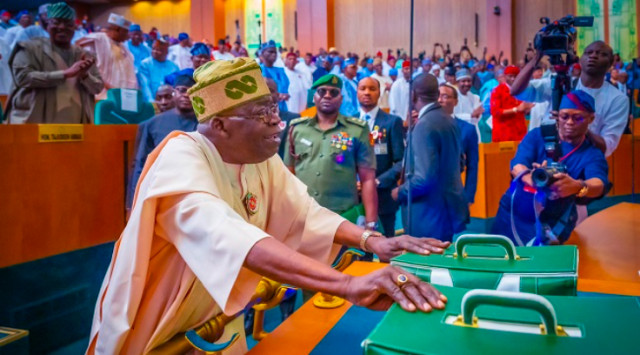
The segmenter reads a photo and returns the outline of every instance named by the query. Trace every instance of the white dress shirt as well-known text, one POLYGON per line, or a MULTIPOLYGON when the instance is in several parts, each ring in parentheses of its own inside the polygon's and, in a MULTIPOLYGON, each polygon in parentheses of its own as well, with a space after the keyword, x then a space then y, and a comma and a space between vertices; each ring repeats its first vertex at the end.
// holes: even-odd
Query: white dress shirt
POLYGON ((373 130, 375 126, 375 119, 377 115, 379 110, 379 106, 377 106, 368 112, 365 112, 361 107, 360 110, 360 119, 365 120, 368 124, 370 131, 374 131, 373 130))
POLYGON ((404 122, 406 119, 409 111, 410 97, 410 85, 408 81, 403 76, 399 76, 397 80, 393 83, 389 95, 389 101, 390 113, 394 115, 399 116, 404 122))

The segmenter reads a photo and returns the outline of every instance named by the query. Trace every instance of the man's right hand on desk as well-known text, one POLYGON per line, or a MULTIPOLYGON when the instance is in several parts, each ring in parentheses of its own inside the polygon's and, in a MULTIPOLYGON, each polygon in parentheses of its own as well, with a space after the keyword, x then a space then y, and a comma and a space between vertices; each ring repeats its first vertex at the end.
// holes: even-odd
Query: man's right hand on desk
POLYGON ((349 280, 346 292, 346 299, 356 305, 366 307, 375 310, 386 310, 396 301, 404 310, 412 312, 417 309, 429 313, 433 308, 444 309, 447 298, 432 286, 400 268, 392 266, 388 266, 384 268, 363 276, 353 277, 349 280))

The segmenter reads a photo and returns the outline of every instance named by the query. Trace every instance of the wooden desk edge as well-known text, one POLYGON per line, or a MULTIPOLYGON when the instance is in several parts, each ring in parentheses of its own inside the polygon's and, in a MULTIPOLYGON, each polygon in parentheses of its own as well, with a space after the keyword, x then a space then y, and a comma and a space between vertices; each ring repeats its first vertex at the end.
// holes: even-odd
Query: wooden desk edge
MULTIPOLYGON (((309 354, 343 316, 351 306, 352 304, 348 302, 341 306, 335 309, 320 309, 314 306, 311 300, 306 303, 290 317, 265 338, 249 351, 249 354, 309 354), (297 334, 293 338, 291 334, 297 334)), ((388 265, 384 263, 360 262, 355 262, 345 270, 346 274, 357 276, 363 275, 379 269, 388 265)))

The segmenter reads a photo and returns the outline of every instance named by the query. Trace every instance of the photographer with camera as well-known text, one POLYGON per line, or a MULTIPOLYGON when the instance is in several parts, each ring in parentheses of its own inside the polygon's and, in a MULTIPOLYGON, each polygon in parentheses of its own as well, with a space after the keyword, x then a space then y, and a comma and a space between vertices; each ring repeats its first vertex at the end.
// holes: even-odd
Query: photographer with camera
POLYGON ((594 120, 596 108, 593 98, 584 91, 576 90, 565 95, 561 101, 556 125, 546 125, 530 131, 519 144, 515 157, 511 162, 513 181, 511 186, 501 199, 498 212, 491 232, 508 236, 518 245, 539 245, 562 244, 567 240, 576 224, 577 218, 576 204, 584 205, 605 195, 609 187, 607 162, 602 152, 587 138, 589 126, 594 120))
MULTIPOLYGON (((594 98, 596 107, 595 118, 587 133, 588 140, 608 157, 615 151, 626 126, 628 113, 628 102, 626 96, 605 80, 605 75, 613 63, 613 51, 608 45, 601 41, 596 41, 587 46, 579 61, 582 71, 575 89, 585 91, 594 98)), ((511 94, 521 100, 529 102, 548 102, 552 100, 553 77, 530 80, 535 67, 545 53, 544 49, 537 49, 534 58, 525 65, 511 87, 511 94)), ((550 118, 547 114, 547 119, 556 117, 551 107, 550 118)), ((558 71, 560 65, 552 62, 558 71)), ((566 62, 565 67, 574 63, 566 62)), ((547 120, 542 124, 550 122, 547 120)))

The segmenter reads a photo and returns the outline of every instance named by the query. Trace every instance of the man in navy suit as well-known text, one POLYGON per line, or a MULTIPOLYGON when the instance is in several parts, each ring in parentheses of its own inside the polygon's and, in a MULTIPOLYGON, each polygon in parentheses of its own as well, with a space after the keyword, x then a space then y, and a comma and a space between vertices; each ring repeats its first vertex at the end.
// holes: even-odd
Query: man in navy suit
POLYGON ((405 158, 405 169, 414 173, 400 186, 392 190, 392 197, 401 204, 405 232, 418 237, 431 237, 450 242, 454 234, 464 230, 469 214, 460 174, 461 162, 461 151, 459 133, 456 123, 445 113, 437 102, 439 95, 438 80, 432 74, 421 74, 414 79, 412 98, 415 108, 419 113, 417 122, 411 133, 411 154, 405 158), (409 224, 407 205, 409 188, 411 189, 412 200, 411 223, 409 224))
POLYGON ((401 169, 404 154, 403 123, 401 118, 387 113, 380 109, 378 105, 380 94, 380 85, 377 80, 367 77, 359 81, 357 91, 357 98, 360 105, 360 118, 368 122, 370 130, 370 139, 373 143, 376 160, 376 178, 378 197, 378 214, 385 236, 390 237, 395 235, 395 218, 398 207, 397 202, 391 198, 391 190, 396 187, 401 169))
POLYGON ((462 171, 466 172, 465 176, 464 193, 469 205, 473 204, 477 186, 478 164, 479 157, 478 136, 475 127, 471 124, 454 116, 453 111, 458 101, 456 88, 446 83, 440 85, 438 102, 441 106, 444 112, 454 118, 456 124, 460 132, 461 144, 463 155, 464 163, 462 171))

